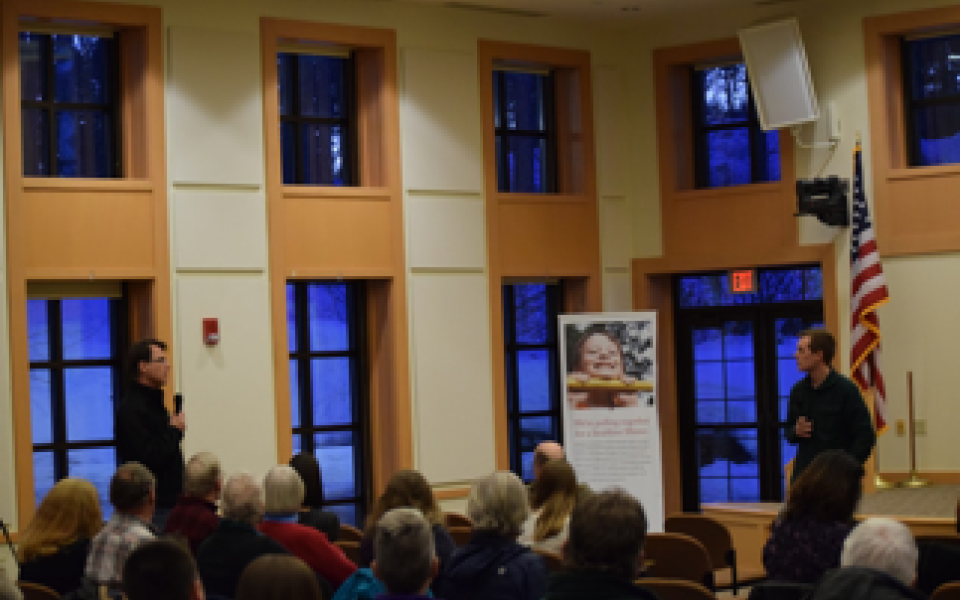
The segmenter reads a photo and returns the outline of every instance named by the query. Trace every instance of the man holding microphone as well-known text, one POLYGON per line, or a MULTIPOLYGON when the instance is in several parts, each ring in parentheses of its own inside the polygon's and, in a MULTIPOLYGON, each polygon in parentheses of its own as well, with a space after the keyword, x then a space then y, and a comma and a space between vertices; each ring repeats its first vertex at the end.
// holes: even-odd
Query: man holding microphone
POLYGON ((153 339, 147 339, 136 343, 130 349, 127 359, 128 387, 117 408, 115 423, 115 434, 118 458, 121 464, 132 461, 139 462, 148 468, 156 479, 156 508, 152 524, 158 531, 162 531, 166 520, 183 488, 184 464, 181 442, 186 428, 185 417, 181 411, 171 416, 164 405, 163 388, 167 380, 170 367, 167 361, 165 342, 153 339))
POLYGON ((862 464, 866 462, 876 441, 876 437, 870 414, 855 383, 837 372, 830 366, 836 351, 835 338, 823 329, 812 329, 801 332, 795 356, 799 370, 807 375, 794 385, 790 394, 785 435, 788 441, 798 446, 791 477, 792 484, 820 452, 831 449, 845 450, 862 464))

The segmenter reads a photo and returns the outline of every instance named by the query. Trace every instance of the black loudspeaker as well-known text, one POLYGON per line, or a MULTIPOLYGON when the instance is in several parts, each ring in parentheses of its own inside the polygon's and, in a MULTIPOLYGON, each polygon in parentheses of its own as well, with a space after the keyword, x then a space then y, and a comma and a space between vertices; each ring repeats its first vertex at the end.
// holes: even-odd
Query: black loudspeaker
POLYGON ((847 194, 850 183, 835 176, 824 179, 802 180, 797 181, 798 213, 794 216, 815 216, 823 223, 830 226, 849 227, 850 219, 847 194))

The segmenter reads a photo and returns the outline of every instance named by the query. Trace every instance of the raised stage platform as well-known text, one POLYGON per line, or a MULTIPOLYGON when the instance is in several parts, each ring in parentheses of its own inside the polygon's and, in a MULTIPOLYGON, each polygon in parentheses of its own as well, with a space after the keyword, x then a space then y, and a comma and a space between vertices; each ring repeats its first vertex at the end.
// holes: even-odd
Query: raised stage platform
MULTIPOLYGON (((957 509, 960 498, 960 485, 933 485, 925 488, 913 489, 900 488, 879 491, 864 495, 858 510, 858 518, 886 516, 898 519, 910 527, 915 535, 952 535, 957 533, 957 509)), ((768 537, 770 526, 783 506, 779 503, 732 504, 703 504, 703 513, 724 523, 731 532, 737 553, 738 566, 742 571, 762 569, 762 549, 768 537)))

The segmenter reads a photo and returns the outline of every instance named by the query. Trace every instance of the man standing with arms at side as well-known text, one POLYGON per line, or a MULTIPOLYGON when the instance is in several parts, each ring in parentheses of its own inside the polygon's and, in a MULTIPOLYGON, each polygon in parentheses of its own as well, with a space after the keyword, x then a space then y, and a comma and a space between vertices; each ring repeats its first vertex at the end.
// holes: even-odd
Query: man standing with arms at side
POLYGON ((171 416, 164 405, 163 387, 166 383, 170 368, 166 356, 166 343, 153 339, 146 339, 134 344, 128 353, 127 366, 128 387, 117 409, 115 424, 115 433, 119 463, 135 461, 144 465, 156 476, 156 508, 152 522, 158 531, 162 531, 168 516, 183 488, 184 462, 181 443, 186 427, 185 418, 182 412, 171 416))
POLYGON ((791 477, 792 484, 819 452, 831 449, 845 450, 862 464, 866 462, 876 441, 870 414, 855 383, 848 378, 837 373, 830 365, 835 355, 836 345, 834 337, 825 330, 813 329, 801 332, 795 356, 799 370, 807 375, 793 386, 790 394, 785 435, 788 441, 798 446, 791 477))

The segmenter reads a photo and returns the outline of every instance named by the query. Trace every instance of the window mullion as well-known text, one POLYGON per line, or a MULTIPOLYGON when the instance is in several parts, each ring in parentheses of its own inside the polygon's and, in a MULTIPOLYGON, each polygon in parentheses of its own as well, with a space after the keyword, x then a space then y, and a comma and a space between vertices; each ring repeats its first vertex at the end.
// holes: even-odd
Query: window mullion
MULTIPOLYGON (((50 369, 50 379, 51 413, 53 425, 53 443, 59 445, 65 445, 68 441, 66 419, 66 404, 64 378, 63 355, 62 309, 61 299, 49 299, 48 304, 48 328, 50 332, 50 357, 58 367, 50 369)), ((62 446, 54 452, 54 479, 58 480, 69 475, 68 470, 67 451, 62 446)))

